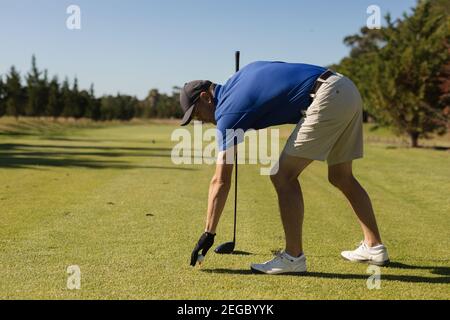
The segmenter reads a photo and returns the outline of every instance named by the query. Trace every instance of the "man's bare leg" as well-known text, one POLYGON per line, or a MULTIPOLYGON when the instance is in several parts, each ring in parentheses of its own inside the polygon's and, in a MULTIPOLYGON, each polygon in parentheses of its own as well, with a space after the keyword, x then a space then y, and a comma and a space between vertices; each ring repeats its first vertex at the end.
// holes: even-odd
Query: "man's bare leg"
POLYGON ((331 183, 345 194, 358 218, 364 234, 364 242, 370 247, 375 246, 382 243, 375 216, 369 196, 353 175, 352 170, 352 161, 347 162, 335 165, 329 166, 328 171, 328 178, 331 183))
POLYGON ((303 251, 302 242, 302 228, 304 213, 304 206, 302 193, 298 178, 300 174, 313 160, 292 156, 282 153, 279 163, 279 169, 277 173, 271 176, 272 182, 277 192, 280 212, 285 234, 286 246, 285 251, 290 255, 296 257, 300 255, 303 251))

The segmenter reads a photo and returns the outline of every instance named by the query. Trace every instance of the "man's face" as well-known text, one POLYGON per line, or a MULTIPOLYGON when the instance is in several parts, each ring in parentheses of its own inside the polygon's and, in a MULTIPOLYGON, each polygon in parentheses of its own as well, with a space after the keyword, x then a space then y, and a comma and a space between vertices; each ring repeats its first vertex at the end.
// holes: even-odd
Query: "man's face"
POLYGON ((216 124, 215 117, 214 113, 215 111, 213 100, 213 99, 210 93, 205 91, 200 94, 200 98, 199 99, 196 103, 194 109, 193 115, 193 119, 199 120, 203 122, 206 122, 216 124))

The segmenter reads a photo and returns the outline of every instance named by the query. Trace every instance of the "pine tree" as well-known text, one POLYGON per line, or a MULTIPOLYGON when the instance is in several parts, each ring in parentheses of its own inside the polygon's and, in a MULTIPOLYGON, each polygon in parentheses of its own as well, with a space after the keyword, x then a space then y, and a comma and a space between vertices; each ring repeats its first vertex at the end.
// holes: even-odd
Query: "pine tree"
POLYGON ((21 79, 20 75, 16 70, 14 66, 12 66, 9 73, 6 77, 6 96, 5 94, 6 100, 6 114, 16 117, 16 119, 23 114, 23 108, 24 98, 23 89, 21 83, 21 79))
POLYGON ((75 77, 72 90, 72 116, 76 118, 76 119, 81 118, 84 114, 82 99, 78 86, 78 81, 77 77, 75 77))
POLYGON ((48 96, 48 101, 46 110, 45 114, 52 117, 55 119, 60 116, 60 115, 62 111, 62 105, 60 95, 60 91, 59 86, 58 79, 55 75, 49 85, 48 96))
POLYGON ((26 115, 31 116, 35 116, 39 115, 39 83, 41 74, 38 69, 36 63, 36 58, 34 54, 32 57, 31 68, 30 72, 27 74, 25 78, 27 85, 26 89, 27 93, 27 104, 25 110, 26 115))
POLYGON ((48 71, 44 69, 44 74, 42 78, 43 79, 40 79, 38 83, 37 108, 37 114, 38 116, 42 116, 46 114, 46 109, 48 108, 48 104, 49 94, 50 87, 48 79, 48 71))
POLYGON ((94 86, 94 84, 91 84, 89 91, 88 97, 88 101, 86 109, 85 116, 95 121, 96 121, 100 119, 100 105, 98 101, 95 97, 94 86))
POLYGON ((69 82, 67 76, 64 81, 61 89, 62 115, 63 116, 67 118, 73 116, 73 96, 69 86, 69 82))
POLYGON ((6 112, 6 84, 3 82, 3 78, 0 74, 0 117, 4 115, 6 112))
POLYGON ((88 117, 89 110, 90 96, 89 92, 86 90, 82 90, 81 92, 80 90, 78 97, 78 101, 79 117, 88 117))
POLYGON ((140 106, 141 111, 140 112, 141 116, 145 118, 150 118, 157 117, 157 109, 162 96, 157 89, 151 89, 148 94, 144 101, 141 101, 140 106))

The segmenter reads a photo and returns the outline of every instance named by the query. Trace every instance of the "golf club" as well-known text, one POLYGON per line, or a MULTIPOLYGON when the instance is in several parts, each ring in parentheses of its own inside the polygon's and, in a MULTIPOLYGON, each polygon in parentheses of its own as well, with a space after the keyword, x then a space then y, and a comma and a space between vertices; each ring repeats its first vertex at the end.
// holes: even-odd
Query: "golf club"
MULTIPOLYGON (((236 229, 237 207, 237 189, 238 167, 238 162, 237 149, 236 147, 235 158, 235 177, 234 184, 235 188, 234 207, 234 226, 233 241, 223 243, 216 247, 215 252, 219 254, 229 254, 233 253, 235 247, 236 241, 236 229)), ((235 71, 237 72, 239 71, 240 51, 236 51, 235 54, 235 71)))

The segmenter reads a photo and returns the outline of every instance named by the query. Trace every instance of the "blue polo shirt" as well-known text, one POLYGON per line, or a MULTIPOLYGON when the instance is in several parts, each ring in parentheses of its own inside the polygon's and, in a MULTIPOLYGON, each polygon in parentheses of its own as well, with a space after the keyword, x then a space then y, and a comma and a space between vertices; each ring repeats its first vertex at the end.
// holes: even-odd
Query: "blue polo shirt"
MULTIPOLYGON (((257 61, 246 66, 236 73, 223 85, 217 85, 215 89, 215 103, 216 107, 215 116, 217 124, 219 149, 224 150, 235 144, 234 136, 227 135, 227 129, 241 129, 245 132, 250 129, 260 129, 282 124, 295 124, 299 122, 302 116, 302 110, 306 110, 311 102, 310 94, 316 80, 326 69, 322 67, 307 64, 276 62, 257 61)), ((243 139, 237 139, 238 144, 243 139)))

